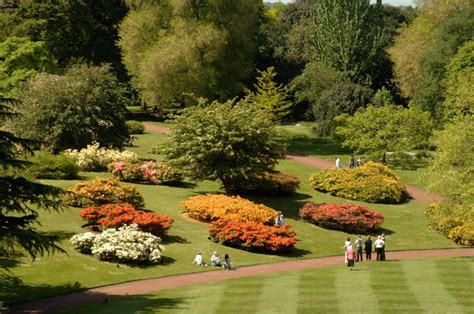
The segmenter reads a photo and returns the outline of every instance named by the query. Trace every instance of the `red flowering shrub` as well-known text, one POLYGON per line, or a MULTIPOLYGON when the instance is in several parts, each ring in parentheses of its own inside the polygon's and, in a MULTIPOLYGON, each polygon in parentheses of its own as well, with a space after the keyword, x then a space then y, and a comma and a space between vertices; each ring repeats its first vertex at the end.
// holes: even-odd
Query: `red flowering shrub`
POLYGON ((295 232, 289 230, 290 224, 283 227, 269 226, 260 223, 249 221, 245 222, 234 219, 220 219, 210 223, 208 228, 211 239, 222 244, 251 251, 273 253, 284 253, 289 251, 296 243, 295 232))
POLYGON ((135 209, 132 205, 124 203, 126 204, 109 204, 98 207, 90 207, 86 208, 80 212, 82 218, 92 224, 98 224, 103 228, 119 227, 124 225, 137 224, 140 230, 145 232, 149 232, 156 235, 162 235, 171 227, 173 220, 171 217, 153 212, 148 212, 135 209))
POLYGON ((330 229, 340 230, 352 233, 364 233, 374 231, 383 223, 384 219, 383 215, 378 212, 369 210, 367 207, 353 204, 317 204, 309 202, 300 209, 299 215, 304 219, 319 226, 330 229))

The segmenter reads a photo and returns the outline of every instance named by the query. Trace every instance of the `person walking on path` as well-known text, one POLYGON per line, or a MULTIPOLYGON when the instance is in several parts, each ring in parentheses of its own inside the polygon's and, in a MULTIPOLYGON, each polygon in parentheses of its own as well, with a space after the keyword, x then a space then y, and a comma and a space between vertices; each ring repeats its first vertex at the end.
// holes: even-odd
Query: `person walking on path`
POLYGON ((363 256, 362 249, 363 251, 362 244, 362 237, 363 236, 359 235, 355 242, 356 248, 356 262, 363 261, 363 256))
POLYGON ((355 254, 353 250, 352 246, 349 246, 346 251, 347 265, 350 269, 351 271, 354 266, 354 258, 355 254))
POLYGON ((371 260, 372 246, 372 241, 370 236, 368 236, 368 237, 364 244, 365 244, 364 251, 365 249, 366 259, 367 260, 371 260))
POLYGON ((381 261, 382 259, 382 251, 384 246, 384 242, 381 237, 380 235, 375 242, 376 258, 377 261, 381 261))
POLYGON ((341 168, 343 167, 342 164, 341 159, 340 161, 339 157, 335 157, 335 163, 337 168, 341 168))
POLYGON ((349 164, 349 168, 353 169, 356 168, 357 164, 356 166, 356 161, 354 155, 351 155, 349 164))

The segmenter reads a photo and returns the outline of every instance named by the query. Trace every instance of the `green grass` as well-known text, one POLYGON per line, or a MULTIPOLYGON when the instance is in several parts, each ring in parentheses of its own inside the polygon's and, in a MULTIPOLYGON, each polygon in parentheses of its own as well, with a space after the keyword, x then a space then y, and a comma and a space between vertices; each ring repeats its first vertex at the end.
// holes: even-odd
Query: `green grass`
POLYGON ((345 313, 398 313, 403 312, 470 313, 474 312, 474 261, 473 257, 454 258, 420 259, 416 260, 358 263, 353 271, 349 271, 343 264, 312 269, 278 273, 176 288, 133 297, 111 298, 107 304, 81 306, 70 313, 148 313, 152 312, 181 313, 231 313, 237 310, 241 313, 312 313, 316 312, 345 313))
MULTIPOLYGON (((307 201, 335 203, 348 201, 314 191, 309 186, 307 179, 315 170, 309 167, 289 161, 283 161, 278 166, 279 170, 298 176, 302 183, 296 194, 288 198, 252 198, 255 202, 263 203, 283 212, 297 234, 298 242, 291 256, 276 256, 251 253, 222 246, 208 240, 207 225, 193 222, 182 218, 179 202, 192 195, 219 192, 219 185, 215 182, 206 181, 195 184, 191 183, 184 187, 176 187, 141 185, 135 185, 145 198, 146 208, 172 216, 176 220, 165 239, 164 263, 154 267, 137 267, 121 266, 117 269, 116 264, 101 262, 92 257, 75 252, 68 240, 73 234, 83 232, 81 228, 82 222, 79 216, 79 209, 73 208, 61 214, 41 213, 40 218, 42 225, 40 229, 46 232, 55 233, 63 237, 61 245, 68 253, 42 257, 33 262, 27 256, 0 260, 0 265, 9 267, 9 273, 0 273, 0 301, 14 303, 79 289, 144 278, 150 278, 182 273, 196 272, 206 270, 190 264, 197 251, 202 251, 207 260, 213 251, 231 254, 236 265, 244 265, 275 262, 287 260, 340 254, 347 233, 323 229, 301 220, 298 216, 298 211, 307 201)), ((428 221, 423 212, 426 204, 416 201, 398 205, 367 204, 371 209, 379 211, 386 217, 383 227, 388 239, 388 250, 457 247, 454 243, 428 228, 428 221)), ((165 141, 165 136, 161 134, 146 134, 137 136, 136 147, 131 148, 143 156, 161 157, 149 154, 150 148, 165 141)), ((66 189, 78 181, 44 181, 66 189)), ((111 176, 105 173, 80 173, 86 179, 111 176)))

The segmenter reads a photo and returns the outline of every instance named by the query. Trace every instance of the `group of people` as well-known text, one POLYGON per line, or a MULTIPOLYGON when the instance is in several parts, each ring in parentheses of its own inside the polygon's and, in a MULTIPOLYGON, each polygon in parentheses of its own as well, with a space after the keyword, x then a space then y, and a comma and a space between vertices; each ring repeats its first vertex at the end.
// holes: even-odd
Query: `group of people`
MULTIPOLYGON (((351 155, 349 162, 349 168, 354 169, 352 168, 356 168, 364 164, 365 162, 365 158, 366 157, 362 156, 357 159, 355 159, 354 155, 351 155)), ((337 168, 343 168, 342 162, 339 157, 335 157, 335 163, 337 168)))
MULTIPOLYGON (((215 251, 214 251, 210 258, 211 264, 211 266, 218 267, 222 267, 225 269, 230 270, 234 270, 230 256, 227 254, 224 255, 224 259, 222 263, 219 254, 215 251)), ((199 266, 205 266, 207 267, 208 265, 204 260, 201 252, 198 252, 193 262, 199 266)))
POLYGON ((381 261, 385 260, 385 234, 383 233, 375 239, 375 243, 372 242, 371 236, 368 236, 365 242, 360 234, 355 241, 355 252, 350 239, 348 237, 344 244, 345 256, 345 261, 348 267, 352 270, 356 262, 363 262, 363 250, 365 253, 366 260, 371 260, 373 243, 375 247, 376 257, 376 261, 381 261))

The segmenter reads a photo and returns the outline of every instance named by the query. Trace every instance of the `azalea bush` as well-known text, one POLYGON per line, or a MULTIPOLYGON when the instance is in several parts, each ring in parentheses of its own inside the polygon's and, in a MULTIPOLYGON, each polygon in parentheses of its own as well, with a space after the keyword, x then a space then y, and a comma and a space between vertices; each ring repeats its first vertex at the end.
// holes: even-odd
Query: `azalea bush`
POLYGON ((263 174, 247 178, 240 178, 233 180, 229 187, 230 192, 234 194, 245 194, 263 196, 288 196, 295 192, 301 181, 295 176, 275 171, 271 172, 264 172, 263 174))
POLYGON ((360 167, 353 169, 345 169, 333 168, 323 170, 311 176, 309 180, 311 187, 319 191, 328 192, 336 196, 345 198, 373 203, 398 203, 402 202, 408 198, 408 194, 404 186, 396 175, 384 165, 370 161, 360 167))
POLYGON ((131 186, 122 186, 117 179, 103 179, 97 178, 94 180, 86 181, 82 181, 67 190, 67 192, 64 197, 64 201, 69 205, 77 207, 81 207, 98 206, 111 203, 128 203, 132 205, 136 208, 141 208, 144 206, 144 202, 143 198, 135 188, 131 186))
POLYGON ((181 182, 183 179, 181 174, 165 163, 153 161, 148 161, 141 163, 115 162, 109 165, 109 169, 120 181, 144 183, 148 183, 157 185, 160 184, 175 184, 181 182))
POLYGON ((236 196, 230 196, 219 194, 207 194, 203 195, 193 196, 180 203, 181 205, 189 215, 192 218, 208 222, 223 218, 240 220, 241 221, 250 221, 258 223, 272 223, 279 213, 273 209, 261 204, 257 204, 247 199, 236 196))
POLYGON ((164 248, 161 244, 161 239, 149 233, 139 231, 138 225, 127 225, 117 229, 115 228, 106 229, 101 233, 92 233, 90 232, 73 236, 70 241, 78 251, 85 253, 91 253, 100 260, 131 264, 156 264, 160 262, 164 248))
POLYGON ((369 233, 374 231, 380 227, 384 220, 384 218, 382 214, 378 212, 369 210, 367 207, 353 204, 317 204, 309 202, 300 209, 299 214, 302 218, 312 223, 325 228, 339 230, 351 233, 369 233))
POLYGON ((440 203, 433 203, 424 211, 430 220, 430 227, 457 243, 461 245, 474 246, 474 204, 457 204, 447 201, 440 203))
POLYGON ((287 253, 296 245, 295 232, 288 230, 292 227, 287 224, 283 227, 275 226, 268 226, 262 223, 251 221, 243 221, 236 219, 219 219, 211 223, 208 228, 211 239, 224 245, 239 248, 250 251, 269 253, 287 253))
POLYGON ((87 147, 80 150, 72 149, 74 150, 68 149, 64 153, 71 157, 82 170, 87 171, 102 171, 107 170, 108 164, 115 162, 130 162, 138 160, 138 155, 130 151, 126 150, 122 151, 115 149, 111 149, 100 147, 100 143, 95 143, 91 145, 87 145, 87 147))
POLYGON ((120 227, 124 225, 136 224, 141 231, 149 232, 155 235, 164 235, 167 230, 171 227, 174 221, 173 221, 172 217, 154 212, 149 212, 135 209, 132 205, 124 203, 126 204, 108 204, 101 206, 96 206, 85 208, 80 212, 80 216, 90 224, 98 224, 104 229, 114 227, 120 227))

